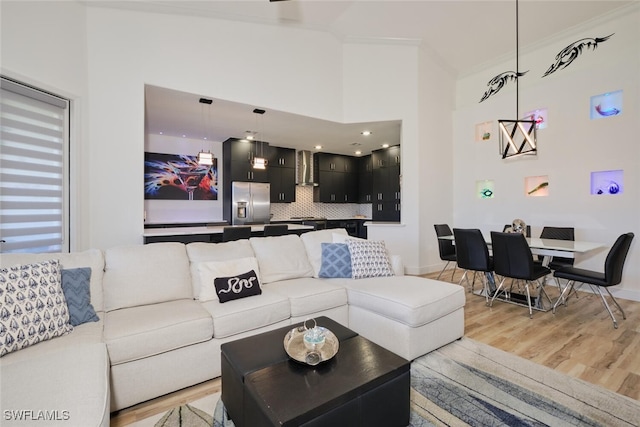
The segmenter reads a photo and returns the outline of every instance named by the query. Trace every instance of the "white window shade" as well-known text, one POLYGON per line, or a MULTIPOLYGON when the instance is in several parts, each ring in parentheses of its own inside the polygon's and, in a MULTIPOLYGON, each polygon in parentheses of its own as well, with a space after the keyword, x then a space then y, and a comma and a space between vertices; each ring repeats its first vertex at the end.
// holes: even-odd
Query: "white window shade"
POLYGON ((4 241, 0 247, 2 252, 50 252, 67 251, 68 187, 67 171, 68 145, 68 101, 3 78, 0 89, 0 238, 4 241))

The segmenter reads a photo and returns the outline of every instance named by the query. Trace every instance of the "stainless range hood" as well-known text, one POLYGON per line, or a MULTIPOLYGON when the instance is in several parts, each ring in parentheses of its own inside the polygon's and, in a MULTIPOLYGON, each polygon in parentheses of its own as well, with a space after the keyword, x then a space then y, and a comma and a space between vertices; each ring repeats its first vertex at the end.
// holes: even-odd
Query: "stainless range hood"
POLYGON ((300 150, 297 154, 297 171, 296 184, 302 186, 317 186, 318 184, 314 182, 313 175, 313 155, 311 151, 305 150, 300 150))

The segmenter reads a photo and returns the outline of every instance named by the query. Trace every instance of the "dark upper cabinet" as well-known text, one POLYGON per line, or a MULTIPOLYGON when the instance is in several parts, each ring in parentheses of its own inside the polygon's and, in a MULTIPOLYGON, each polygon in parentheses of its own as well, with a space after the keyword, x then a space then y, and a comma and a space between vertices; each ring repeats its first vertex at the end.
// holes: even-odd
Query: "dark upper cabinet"
POLYGON ((372 151, 372 212, 373 220, 378 221, 400 221, 400 194, 400 146, 394 146, 384 149, 372 151))
POLYGON ((295 172, 296 153, 294 149, 278 147, 270 147, 267 167, 268 177, 270 184, 270 190, 271 194, 270 199, 272 203, 288 203, 295 202, 296 179, 295 172))
POLYGON ((357 159, 353 157, 328 153, 316 153, 314 156, 314 180, 319 184, 314 189, 314 202, 331 203, 356 203, 358 200, 358 184, 357 159))
POLYGON ((268 162, 268 166, 291 168, 295 169, 296 165, 296 150, 294 149, 280 147, 270 146, 269 149, 267 158, 268 162))
POLYGON ((356 158, 350 156, 340 155, 329 153, 318 153, 314 155, 318 160, 317 164, 318 170, 325 171, 337 172, 352 173, 357 171, 357 167, 356 158))
POLYGON ((251 162, 254 157, 262 157, 268 155, 268 144, 230 138, 223 143, 224 180, 225 188, 230 190, 230 183, 234 181, 263 182, 268 182, 268 174, 266 169, 254 169, 251 162))

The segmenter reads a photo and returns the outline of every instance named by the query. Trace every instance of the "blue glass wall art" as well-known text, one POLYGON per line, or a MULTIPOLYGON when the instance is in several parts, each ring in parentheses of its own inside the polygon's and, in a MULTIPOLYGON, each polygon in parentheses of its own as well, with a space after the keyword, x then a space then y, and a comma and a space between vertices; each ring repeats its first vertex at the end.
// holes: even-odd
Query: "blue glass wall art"
POLYGON ((623 110, 623 93, 622 89, 617 91, 611 92, 593 96, 592 95, 590 105, 590 116, 591 120, 607 118, 621 115, 623 110))
POLYGON ((591 185, 590 194, 595 195, 617 195, 622 194, 624 189, 623 174, 623 170, 609 170, 607 171, 597 171, 591 172, 591 185))

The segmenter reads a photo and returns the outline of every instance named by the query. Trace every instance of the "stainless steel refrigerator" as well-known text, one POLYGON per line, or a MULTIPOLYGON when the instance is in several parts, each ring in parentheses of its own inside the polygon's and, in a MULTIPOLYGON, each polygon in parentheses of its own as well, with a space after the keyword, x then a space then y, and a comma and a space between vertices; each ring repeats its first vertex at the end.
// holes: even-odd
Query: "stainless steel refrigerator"
POLYGON ((240 182, 232 182, 232 210, 231 214, 232 220, 232 225, 253 224, 265 224, 270 222, 270 183, 240 182))

